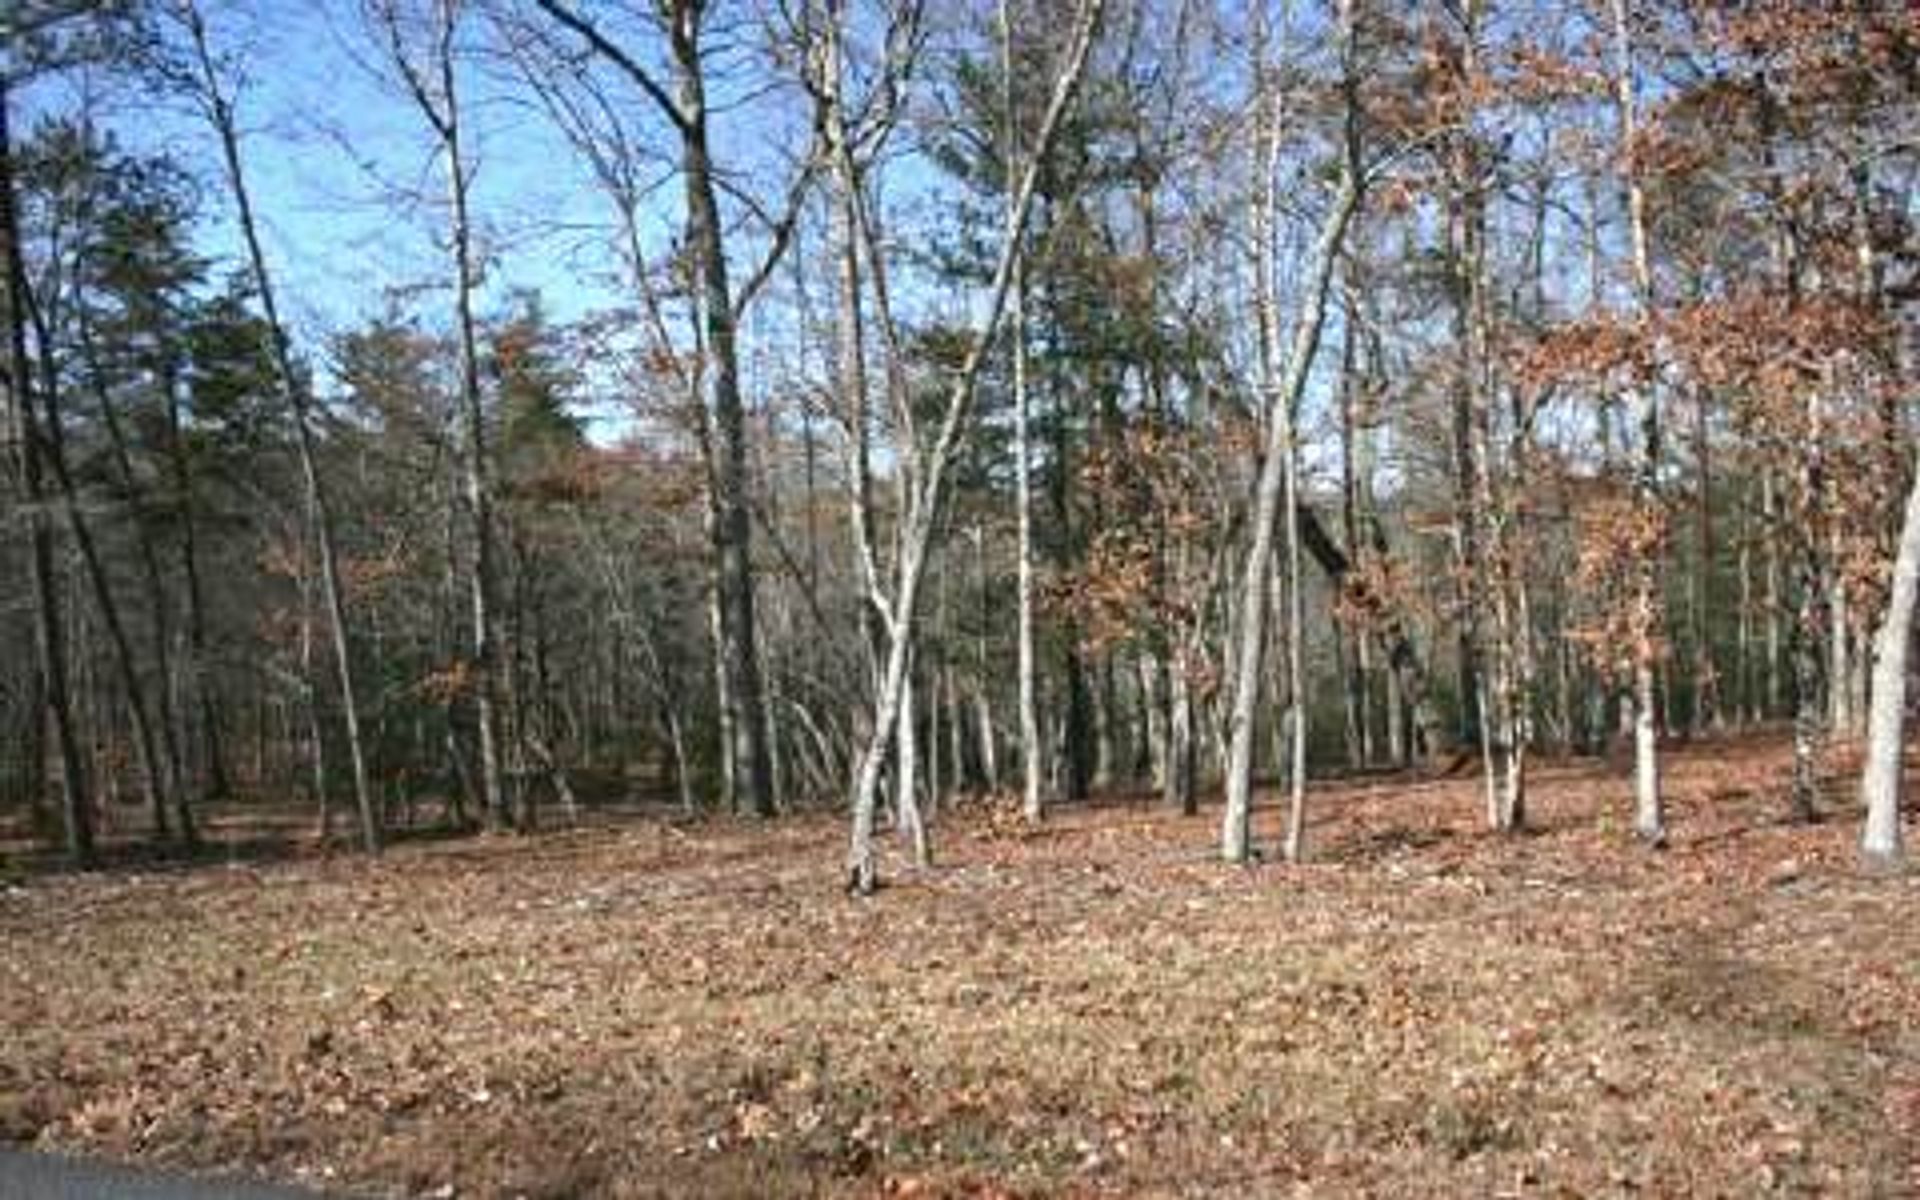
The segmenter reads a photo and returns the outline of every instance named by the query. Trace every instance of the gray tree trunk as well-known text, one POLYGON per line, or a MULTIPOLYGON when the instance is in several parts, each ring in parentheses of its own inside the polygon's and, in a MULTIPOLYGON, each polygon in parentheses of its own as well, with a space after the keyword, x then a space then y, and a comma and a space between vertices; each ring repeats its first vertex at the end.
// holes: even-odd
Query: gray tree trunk
MULTIPOLYGON (((1636 567, 1633 600, 1641 645, 1636 645, 1632 687, 1636 835, 1653 845, 1664 843, 1666 835, 1657 753, 1654 643, 1660 622, 1659 565, 1651 550, 1636 567)), ((1634 165, 1638 127, 1637 101, 1628 0, 1611 0, 1615 63, 1615 85, 1620 121, 1622 183, 1626 192, 1636 297, 1643 320, 1652 318, 1653 291, 1644 191, 1634 165)), ((1643 445, 1633 481, 1636 504, 1649 513, 1658 505, 1658 472, 1661 454, 1659 401, 1655 383, 1650 381, 1635 389, 1632 396, 1643 445)))
MULTIPOLYGON (((1031 439, 1026 336, 1026 255, 1023 237, 1012 246, 1012 282, 1009 294, 1007 322, 1011 361, 1015 461, 1017 704, 1022 764, 1022 813, 1030 823, 1043 820, 1042 758, 1035 678, 1036 663, 1033 630, 1033 584, 1031 439)), ((997 11, 1002 55, 1002 111, 1004 154, 1010 177, 1013 165, 1023 162, 1019 116, 1014 97, 1013 21, 1008 0, 1000 0, 997 11)), ((1024 220, 1024 214, 1014 210, 1015 196, 1009 192, 1006 217, 1010 228, 1024 220)))
MULTIPOLYGON (((1265 117, 1257 159, 1262 170, 1256 193, 1257 284, 1266 421, 1263 455, 1250 522, 1253 538, 1242 569, 1240 615, 1232 657, 1232 700, 1227 732, 1226 803, 1222 827, 1222 857, 1230 862, 1246 862, 1251 855, 1251 812, 1255 711, 1259 691, 1264 615, 1263 596, 1282 499, 1295 500, 1293 470, 1296 455, 1294 417, 1320 338, 1333 274, 1344 237, 1360 199, 1362 181, 1352 154, 1344 155, 1338 185, 1324 216, 1305 271, 1302 305, 1290 344, 1281 356, 1273 240, 1279 142, 1276 117, 1265 117)), ((1289 551, 1299 544, 1297 503, 1288 503, 1289 551)), ((1351 5, 1342 4, 1344 54, 1350 52, 1353 34, 1351 5)), ((1290 807, 1288 850, 1298 851, 1297 834, 1304 826, 1304 813, 1295 819, 1290 807)), ((1278 96, 1262 95, 1255 100, 1268 112, 1278 96)), ((1295 759, 1300 759, 1304 730, 1295 730, 1295 759)), ((1263 50, 1259 75, 1267 76, 1263 50)))
POLYGON ((903 507, 894 593, 886 613, 890 641, 878 699, 875 725, 860 753, 852 791, 852 825, 848 862, 849 889, 859 894, 872 893, 878 881, 871 840, 875 808, 889 730, 897 720, 914 632, 919 591, 949 467, 972 413, 978 377, 1004 317, 1014 269, 1036 188, 1039 165, 1045 163, 1061 120, 1077 91, 1104 7, 1104 0, 1083 0, 1060 74, 1016 188, 1015 199, 992 278, 985 318, 950 388, 934 441, 923 454, 914 444, 901 447, 918 469, 910 471, 912 484, 903 507))
POLYGON ((1871 864, 1883 867, 1899 865, 1904 855, 1901 825, 1908 664, 1916 596, 1920 591, 1920 470, 1916 470, 1905 510, 1886 609, 1876 639, 1864 766, 1861 788, 1866 814, 1861 843, 1862 853, 1871 864))
POLYGON ((991 677, 988 652, 988 631, 991 627, 991 597, 986 562, 984 529, 976 523, 972 531, 975 547, 977 581, 981 595, 981 626, 976 648, 978 680, 975 701, 981 771, 985 790, 989 795, 999 790, 997 752, 991 695, 991 677))
POLYGON ((757 649, 746 455, 746 435, 737 346, 737 320, 708 141, 704 74, 701 60, 702 4, 680 0, 671 7, 670 36, 681 117, 681 161, 686 199, 688 244, 695 258, 705 353, 701 364, 718 442, 715 474, 718 523, 714 547, 719 567, 724 666, 727 679, 737 784, 744 785, 748 810, 759 817, 773 813, 773 789, 764 696, 757 649))
POLYGON ((451 256, 454 275, 460 409, 462 424, 462 494, 468 513, 471 562, 468 583, 472 644, 473 680, 482 800, 490 824, 497 829, 513 824, 503 773, 500 655, 495 613, 495 536, 474 297, 478 284, 469 207, 469 182, 452 44, 461 0, 439 0, 442 14, 435 55, 442 107, 437 113, 422 93, 423 106, 438 131, 445 160, 451 224, 451 256))
POLYGON ((67 647, 53 557, 52 532, 46 517, 42 459, 33 411, 27 336, 27 294, 25 270, 21 256, 13 169, 8 78, 0 70, 0 253, 5 309, 9 436, 15 451, 27 508, 40 692, 54 727, 61 765, 61 803, 66 854, 78 865, 91 862, 94 852, 92 798, 67 673, 67 647))
POLYGON ((366 769, 344 592, 340 579, 335 535, 328 493, 318 467, 307 394, 293 362, 290 338, 281 320, 243 165, 238 124, 231 97, 221 83, 206 28, 196 4, 188 2, 180 10, 193 40, 204 112, 221 144, 226 182, 235 208, 250 271, 273 344, 275 374, 294 425, 296 445, 308 511, 319 553, 323 602, 326 608, 345 727, 355 796, 364 844, 370 852, 378 852, 383 836, 366 769))

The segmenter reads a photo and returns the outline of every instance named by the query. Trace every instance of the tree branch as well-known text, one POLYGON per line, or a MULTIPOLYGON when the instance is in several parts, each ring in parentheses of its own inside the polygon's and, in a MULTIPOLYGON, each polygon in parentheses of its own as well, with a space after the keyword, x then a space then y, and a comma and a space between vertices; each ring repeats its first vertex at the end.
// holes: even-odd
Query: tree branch
POLYGON ((584 40, 590 48, 615 66, 648 96, 679 131, 684 133, 691 128, 691 120, 681 107, 644 66, 600 31, 595 24, 556 0, 534 0, 540 9, 584 40))

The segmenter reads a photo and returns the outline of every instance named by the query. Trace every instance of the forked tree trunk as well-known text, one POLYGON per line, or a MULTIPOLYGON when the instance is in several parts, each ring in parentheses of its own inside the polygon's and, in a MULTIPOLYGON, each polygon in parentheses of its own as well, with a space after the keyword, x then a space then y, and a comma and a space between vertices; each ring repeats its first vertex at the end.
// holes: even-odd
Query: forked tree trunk
MULTIPOLYGON (((1257 283, 1266 420, 1263 454, 1250 522, 1253 539, 1242 570, 1240 616, 1232 653, 1232 700, 1227 732, 1226 799, 1221 842, 1222 857, 1229 862, 1246 862, 1251 854, 1251 813, 1255 711, 1260 687, 1260 661, 1264 632, 1263 596, 1283 497, 1288 503, 1286 530, 1290 560, 1299 545, 1294 417, 1318 347, 1334 271, 1347 228, 1359 204, 1362 183, 1351 151, 1343 157, 1340 177, 1307 262, 1300 310, 1290 345, 1281 351, 1272 229, 1277 205, 1278 130, 1271 115, 1262 119, 1261 144, 1255 158, 1263 172, 1256 191, 1257 283)), ((1286 851, 1296 855, 1304 849, 1304 795, 1290 797, 1286 851)), ((1354 34, 1351 4, 1341 4, 1343 57, 1350 55, 1354 34)), ((1296 729, 1293 759, 1302 768, 1303 729, 1296 729)), ((1270 112, 1273 96, 1257 97, 1263 112, 1270 112)), ((1262 49, 1259 76, 1268 74, 1262 49)))
MULTIPOLYGON (((1223 821, 1222 854, 1228 861, 1245 862, 1250 853, 1250 823, 1255 707, 1259 686, 1260 651, 1263 638, 1265 578, 1273 551, 1273 532, 1287 472, 1286 459, 1292 427, 1283 410, 1269 411, 1267 438, 1252 520, 1253 538, 1242 576, 1241 618, 1233 651, 1233 700, 1228 722, 1226 778, 1227 806, 1223 821)), ((1271 403, 1284 409, 1294 405, 1303 390, 1324 312, 1328 280, 1340 240, 1358 202, 1358 180, 1345 176, 1325 218, 1314 250, 1303 312, 1271 403)))
MULTIPOLYGON (((992 277, 985 318, 948 392, 933 444, 923 453, 913 446, 902 447, 916 465, 903 509, 894 590, 886 615, 889 638, 874 727, 861 750, 852 789, 852 820, 848 864, 848 888, 858 894, 870 894, 878 883, 871 836, 887 735, 898 718, 916 623, 919 590, 945 486, 946 473, 970 420, 979 376, 1005 313, 1014 267, 1036 189, 1039 165, 1045 162, 1063 116, 1076 94, 1104 6, 1104 0, 1083 0, 1064 63, 1016 189, 1016 197, 992 277)), ((863 221, 863 229, 871 235, 871 224, 863 221)))

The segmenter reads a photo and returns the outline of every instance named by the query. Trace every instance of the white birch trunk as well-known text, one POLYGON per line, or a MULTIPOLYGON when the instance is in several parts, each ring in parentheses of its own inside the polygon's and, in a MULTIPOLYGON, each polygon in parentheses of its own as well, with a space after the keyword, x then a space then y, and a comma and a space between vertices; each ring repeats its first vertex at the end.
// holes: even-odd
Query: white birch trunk
MULTIPOLYGON (((985 318, 950 389, 934 440, 923 455, 914 441, 902 447, 912 469, 901 519, 894 594, 884 614, 889 643, 877 701, 875 726, 860 753, 852 788, 852 824, 848 861, 849 890, 869 894, 878 885, 872 838, 878 787, 889 734, 899 716, 917 612, 918 596, 949 466, 969 423, 979 375, 1003 319, 1038 176, 1064 114, 1075 96, 1104 8, 1104 0, 1083 0, 1075 25, 1075 32, 1030 155, 1026 158, 992 279, 985 318)), ((871 236, 871 222, 863 222, 863 229, 871 236)))
POLYGON ((1891 580, 1889 599, 1876 640, 1872 684, 1867 720, 1867 741, 1861 791, 1866 813, 1861 845, 1863 855, 1872 866, 1891 867, 1902 863, 1904 855, 1901 821, 1908 663, 1916 596, 1920 589, 1920 474, 1917 470, 1907 503, 1891 580))
MULTIPOLYGON (((1262 175, 1256 194, 1257 282, 1266 419, 1263 455, 1251 517, 1252 541, 1240 578, 1241 609, 1232 659, 1232 701, 1227 725, 1226 800, 1221 843, 1222 858, 1231 862, 1247 862, 1251 852, 1251 804, 1255 712, 1259 690, 1264 618, 1263 593, 1273 551, 1273 537, 1284 492, 1287 498, 1288 550, 1298 553, 1297 505, 1293 505, 1294 417, 1319 341, 1338 253, 1359 201, 1361 185, 1351 153, 1345 157, 1335 195, 1331 199, 1309 258, 1301 307, 1290 346, 1281 354, 1272 240, 1273 216, 1277 203, 1278 131, 1271 116, 1263 121, 1259 159, 1262 175)), ((1353 36, 1351 5, 1341 5, 1342 42, 1350 49, 1353 36)), ((1297 849, 1295 835, 1304 824, 1304 812, 1296 820, 1290 811, 1288 850, 1297 849)), ((1294 730, 1293 756, 1298 764, 1304 745, 1304 729, 1294 730)), ((1277 96, 1262 96, 1262 107, 1277 103, 1277 96)))
MULTIPOLYGON (((1636 647, 1632 691, 1636 835, 1653 845, 1664 843, 1666 835, 1657 754, 1654 642, 1659 619, 1658 566, 1652 551, 1636 572, 1634 602, 1642 644, 1636 647)), ((1637 104, 1628 0, 1611 0, 1616 68, 1615 85, 1620 116, 1622 182, 1626 190, 1636 296, 1643 318, 1650 318, 1653 298, 1644 191, 1633 163, 1637 137, 1637 104)), ((1651 380, 1635 389, 1632 396, 1642 438, 1642 456, 1635 475, 1635 495, 1639 505, 1649 509, 1655 504, 1660 451, 1658 395, 1651 380)))

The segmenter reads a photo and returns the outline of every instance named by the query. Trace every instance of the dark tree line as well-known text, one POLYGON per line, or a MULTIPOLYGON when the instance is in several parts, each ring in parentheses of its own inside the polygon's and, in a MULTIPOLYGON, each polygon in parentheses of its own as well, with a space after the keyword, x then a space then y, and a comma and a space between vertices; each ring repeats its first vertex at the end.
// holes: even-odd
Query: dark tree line
POLYGON ((1492 828, 1522 828, 1533 758, 1631 745, 1635 832, 1662 841, 1661 739, 1783 722, 1795 741, 1789 816, 1815 816, 1823 759, 1840 740, 1869 738, 1867 852, 1900 857, 1899 766, 1916 538, 1912 501, 1920 27, 1902 6, 1434 3, 1235 4, 1014 0, 985 4, 376 0, 328 7, 367 86, 418 139, 428 189, 395 215, 436 253, 420 286, 355 297, 356 323, 306 336, 253 181, 283 146, 259 132, 236 34, 244 3, 38 1, 11 7, 0 104, 0 266, 5 266, 6 475, 0 522, 0 788, 11 808, 82 861, 102 834, 188 843, 218 806, 303 793, 330 835, 343 808, 366 848, 423 821, 521 828, 632 800, 756 815, 846 803, 851 886, 875 886, 877 829, 892 824, 924 865, 941 805, 957 795, 1015 793, 1027 820, 1099 790, 1148 789, 1189 810, 1221 784, 1226 858, 1252 856, 1255 783, 1286 787, 1285 857, 1305 856, 1310 775, 1324 770, 1479 764, 1492 828), (570 154, 562 172, 599 213, 578 296, 502 287, 484 168, 516 149, 475 113, 505 96, 570 154), (145 106, 188 130, 160 146, 130 135, 145 106))

